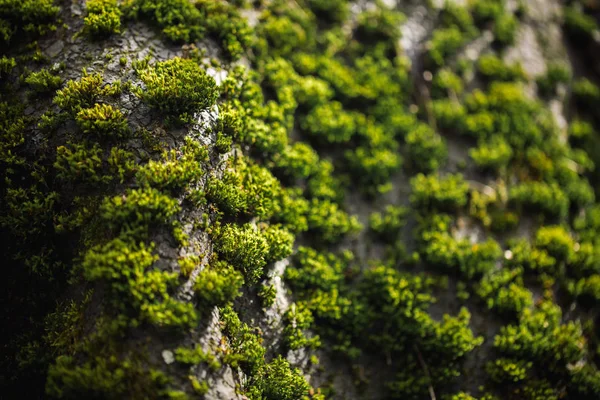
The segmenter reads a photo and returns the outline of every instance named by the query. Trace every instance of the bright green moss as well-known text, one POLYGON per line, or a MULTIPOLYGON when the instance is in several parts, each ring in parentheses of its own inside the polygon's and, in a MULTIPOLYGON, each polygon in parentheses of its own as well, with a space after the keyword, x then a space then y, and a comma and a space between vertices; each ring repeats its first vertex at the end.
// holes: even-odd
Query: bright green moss
POLYGON ((250 376, 257 376, 265 364, 265 349, 262 345, 262 338, 256 334, 254 330, 245 323, 241 322, 238 316, 232 308, 228 306, 220 309, 220 313, 223 331, 226 337, 229 350, 223 357, 223 362, 229 365, 233 368, 240 368, 242 371, 250 376))
POLYGON ((496 17, 494 26, 493 30, 495 42, 501 46, 509 46, 514 44, 516 38, 516 34, 518 29, 518 21, 512 14, 508 13, 504 13, 496 17))
POLYGON ((261 30, 262 44, 259 40, 259 54, 264 53, 268 53, 274 56, 287 56, 292 54, 295 50, 303 48, 307 45, 308 40, 307 33, 301 24, 286 16, 277 17, 275 16, 269 16, 260 25, 261 30))
POLYGON ((410 180, 412 191, 410 198, 411 203, 416 210, 423 211, 430 211, 434 210, 441 211, 450 211, 458 209, 466 205, 469 186, 461 174, 448 175, 443 177, 439 177, 435 175, 429 175, 419 174, 410 180))
POLYGON ((58 76, 52 71, 48 69, 43 69, 39 71, 31 73, 25 78, 25 82, 31 89, 37 93, 45 94, 54 91, 59 88, 62 84, 62 79, 58 76))
POLYGON ((178 58, 174 58, 163 62, 158 62, 151 66, 139 67, 137 71, 146 88, 137 90, 137 95, 150 106, 165 114, 168 121, 180 123, 194 123, 194 114, 213 105, 218 97, 218 92, 215 81, 196 63, 192 60, 178 58))
POLYGON ((95 135, 101 138, 118 138, 127 136, 130 131, 126 118, 120 110, 108 104, 95 103, 93 107, 80 109, 76 116, 76 121, 81 130, 86 134, 91 135, 95 135))
POLYGON ((239 291, 244 282, 242 275, 225 262, 220 262, 204 268, 197 277, 194 285, 194 289, 202 307, 222 306, 235 299, 240 295, 239 291))
POLYGON ((310 292, 318 290, 329 291, 337 287, 343 280, 342 272, 345 268, 346 264, 342 259, 330 253, 319 253, 315 250, 307 247, 300 247, 294 256, 293 261, 285 270, 285 276, 286 280, 293 288, 301 293, 310 292))
POLYGON ((567 261, 572 258, 574 250, 575 243, 567 230, 561 226, 543 226, 536 232, 535 243, 537 247, 547 251, 552 257, 559 261, 567 261))
POLYGON ((406 135, 405 139, 408 159, 413 170, 417 172, 429 173, 437 171, 447 159, 448 152, 445 140, 431 128, 425 124, 419 124, 406 135))
POLYGON ((355 150, 349 150, 344 153, 345 158, 348 164, 348 168, 352 175, 358 179, 362 192, 370 196, 374 196, 388 192, 392 187, 390 181, 391 176, 401 168, 402 159, 397 150, 397 144, 391 141, 388 146, 382 145, 370 147, 365 146, 359 147, 355 150))
POLYGON ((528 211, 538 212, 549 217, 563 218, 567 215, 569 207, 569 200, 559 186, 555 184, 548 184, 541 182, 524 182, 510 188, 509 194, 510 202, 518 207, 528 211))
POLYGON ((269 225, 264 228, 262 233, 267 241, 269 248, 269 252, 265 259, 268 264, 288 257, 292 252, 295 238, 293 234, 283 227, 278 225, 269 225))
POLYGON ((494 347, 502 354, 508 357, 530 361, 536 366, 539 366, 544 374, 548 374, 564 370, 569 363, 574 363, 581 359, 584 354, 585 339, 579 322, 569 322, 561 323, 562 314, 560 308, 553 304, 545 302, 533 310, 526 309, 521 316, 518 324, 514 324, 502 327, 499 333, 494 339, 494 347))
POLYGON ((511 270, 505 269, 485 276, 478 285, 476 291, 478 296, 484 300, 488 308, 492 309, 501 314, 511 317, 518 316, 526 308, 533 306, 533 297, 530 291, 523 286, 522 274, 524 270, 516 268, 511 270))
POLYGON ((319 336, 307 337, 305 331, 311 329, 314 319, 312 314, 308 308, 301 304, 293 303, 283 316, 284 326, 283 333, 282 333, 285 346, 291 350, 295 350, 306 347, 313 348, 317 348, 321 345, 319 336))
MULTIPOLYGON (((237 60, 243 55, 246 49, 250 47, 253 41, 252 31, 246 19, 240 15, 238 6, 222 2, 207 0, 200 0, 195 3, 195 7, 201 12, 205 23, 208 35, 219 41, 226 56, 229 60, 237 60)), ((191 32, 198 28, 191 26, 191 32)))
POLYGON ((470 38, 474 37, 478 32, 477 28, 475 27, 473 17, 467 8, 451 1, 445 1, 443 7, 440 11, 439 22, 441 27, 446 28, 454 27, 457 28, 464 33, 470 38))
POLYGON ((513 151, 509 144, 500 136, 494 136, 488 140, 480 140, 478 147, 470 149, 469 154, 477 166, 482 169, 488 171, 501 172, 505 171, 513 155, 513 151))
POLYGON ((463 33, 456 27, 453 26, 449 28, 439 29, 434 31, 430 40, 428 43, 428 52, 427 54, 429 62, 433 68, 438 68, 446 65, 448 59, 456 53, 465 43, 466 39, 463 33))
POLYGON ((459 96, 463 93, 464 87, 462 79, 448 68, 443 68, 434 75, 432 83, 432 98, 439 99, 447 97, 450 94, 459 96))
POLYGON ((261 302, 262 307, 266 309, 271 307, 275 304, 277 296, 277 289, 274 284, 268 285, 262 284, 257 294, 261 302))
MULTIPOLYGON (((271 399, 286 400, 292 400, 304 398, 307 396, 311 387, 306 381, 301 371, 297 368, 292 368, 286 359, 279 356, 272 361, 264 366, 251 384, 246 396, 251 400, 271 399)), ((317 395, 313 398, 322 400, 323 398, 317 395)))
POLYGON ((160 29, 165 37, 172 41, 181 43, 184 42, 188 43, 196 41, 203 38, 206 30, 205 20, 200 11, 196 8, 192 2, 185 0, 162 0, 158 1, 150 0, 127 0, 123 6, 125 15, 131 18, 136 18, 140 17, 149 21, 160 29))
POLYGON ((348 143, 356 133, 356 121, 353 114, 343 110, 342 104, 335 101, 333 102, 325 103, 314 108, 308 113, 302 124, 304 130, 319 143, 325 144, 348 143))
POLYGON ((166 151, 162 154, 161 159, 157 161, 151 160, 145 166, 140 167, 136 176, 139 185, 152 187, 160 190, 173 191, 180 191, 199 181, 205 173, 200 163, 208 161, 208 150, 203 146, 188 137, 184 146, 179 150, 174 150, 166 151))
POLYGON ((87 0, 86 5, 88 13, 84 20, 84 32, 93 37, 104 37, 121 32, 121 11, 116 0, 87 0))
POLYGON ((241 226, 229 224, 222 227, 215 238, 215 249, 226 261, 230 263, 237 269, 243 272, 247 282, 254 283, 263 276, 263 267, 266 265, 269 254, 269 243, 263 234, 255 227, 250 224, 241 226))
POLYGON ((287 180, 292 181, 296 179, 305 179, 317 172, 319 160, 318 154, 315 151, 310 145, 302 142, 298 142, 289 146, 281 153, 276 155, 273 160, 275 173, 287 180))
POLYGON ((321 200, 313 199, 310 203, 307 218, 309 231, 313 234, 315 239, 324 243, 334 243, 340 241, 344 236, 356 234, 361 230, 362 226, 355 216, 349 216, 347 213, 340 209, 338 205, 327 200, 321 200))
POLYGON ((213 202, 227 215, 233 216, 240 215, 252 215, 266 220, 273 215, 277 205, 277 198, 280 194, 281 188, 279 181, 265 168, 253 163, 248 162, 241 158, 231 160, 221 178, 210 177, 206 192, 208 200, 213 202))
POLYGON ((204 351, 201 346, 197 346, 193 349, 182 347, 177 348, 174 352, 175 360, 180 363, 190 365, 198 365, 202 363, 206 363, 213 370, 217 370, 222 366, 218 360, 214 355, 209 352, 204 351))
POLYGON ((486 80, 491 81, 495 80, 504 81, 509 81, 524 80, 526 76, 521 64, 517 63, 510 65, 505 64, 502 60, 495 55, 491 54, 487 54, 480 57, 477 64, 477 70, 486 80))
POLYGON ((494 268, 501 254, 501 248, 493 239, 489 239, 484 242, 478 243, 472 243, 467 239, 456 239, 448 232, 444 230, 432 230, 421 233, 422 245, 419 251, 422 259, 429 265, 449 272, 458 273, 463 277, 468 280, 479 278, 494 268))
POLYGON ((59 90, 54 98, 54 103, 63 109, 72 113, 77 113, 82 109, 92 107, 98 97, 106 93, 103 89, 103 76, 97 73, 89 75, 85 70, 83 76, 78 80, 72 80, 68 81, 63 89, 59 90))
POLYGON ((116 231, 120 230, 124 232, 132 231, 142 233, 146 232, 150 226, 158 224, 172 224, 172 218, 180 209, 178 201, 162 193, 155 189, 145 188, 147 189, 129 189, 122 195, 104 199, 100 209, 100 214, 110 228, 116 231))
POLYGON ((584 143, 595 134, 594 128, 591 124, 587 122, 582 120, 576 119, 569 124, 569 140, 573 145, 582 144, 584 143))
MULTIPOLYGON (((137 245, 117 238, 105 245, 94 248, 87 252, 83 260, 81 268, 86 279, 91 282, 98 281, 106 282, 112 295, 107 297, 112 306, 118 310, 129 313, 131 317, 163 327, 191 327, 195 325, 198 318, 192 304, 177 301, 169 295, 169 290, 177 283, 177 274, 158 270, 150 268, 158 257, 152 253, 153 248, 141 244, 137 245)), ((131 324, 137 324, 134 319, 131 324)))

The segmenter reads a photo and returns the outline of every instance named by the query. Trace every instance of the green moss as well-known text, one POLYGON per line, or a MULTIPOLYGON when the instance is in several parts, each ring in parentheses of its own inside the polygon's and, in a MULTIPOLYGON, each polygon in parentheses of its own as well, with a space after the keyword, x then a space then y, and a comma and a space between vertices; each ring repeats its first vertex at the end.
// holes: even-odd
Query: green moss
POLYGON ((593 17, 585 14, 574 7, 566 7, 563 9, 564 15, 564 22, 563 20, 564 27, 570 38, 572 38, 575 42, 580 41, 584 43, 592 39, 594 33, 598 28, 597 23, 593 17))
POLYGON ((416 210, 423 211, 450 211, 458 209, 466 205, 467 201, 468 185, 461 174, 449 175, 442 177, 431 175, 418 174, 410 180, 412 191, 410 198, 411 203, 416 210))
POLYGON ((265 237, 258 229, 249 224, 239 226, 230 224, 222 227, 215 238, 215 246, 216 250, 224 259, 232 264, 237 269, 241 270, 248 282, 254 283, 263 276, 263 267, 266 265, 270 250, 269 243, 265 237))
POLYGON ((306 381, 300 370, 290 366, 287 360, 279 356, 262 368, 259 376, 249 389, 248 396, 250 400, 269 399, 291 400, 303 398, 308 394, 311 387, 306 381))
POLYGON ((340 209, 338 205, 327 200, 322 200, 313 199, 310 203, 307 218, 309 231, 314 235, 314 239, 326 243, 334 243, 339 241, 346 235, 352 235, 357 233, 363 228, 355 216, 349 216, 347 213, 340 209))
POLYGON ((477 166, 482 169, 488 171, 501 172, 505 171, 513 156, 513 151, 509 144, 501 137, 495 136, 488 140, 481 140, 477 147, 469 150, 469 155, 477 166))
POLYGON ((152 253, 153 247, 142 244, 128 243, 120 239, 115 239, 103 246, 99 246, 88 251, 83 260, 81 268, 86 279, 92 282, 101 281, 106 283, 111 294, 106 298, 115 309, 128 313, 134 319, 130 322, 134 326, 141 322, 147 322, 162 327, 193 327, 197 322, 198 318, 192 304, 180 302, 169 295, 169 290, 177 283, 177 274, 150 268, 158 258, 152 253))
POLYGON ((129 232, 145 234, 151 226, 158 224, 173 224, 172 219, 180 209, 178 201, 162 193, 155 189, 129 189, 122 195, 106 198, 103 202, 100 208, 100 215, 106 223, 108 227, 117 232, 129 232))
POLYGON ((59 88, 62 84, 62 79, 58 76, 52 71, 48 69, 43 69, 39 71, 31 73, 25 78, 25 82, 34 92, 42 94, 46 94, 54 91, 59 88))
POLYGON ((220 262, 213 265, 207 266, 198 274, 194 286, 194 290, 197 296, 200 300, 201 307, 206 307, 208 312, 209 307, 225 305, 236 298, 240 295, 239 291, 244 282, 242 275, 225 262, 220 262))
POLYGON ((515 360, 507 358, 500 358, 486 364, 486 372, 495 383, 502 384, 508 384, 520 382, 526 379, 528 372, 532 366, 531 362, 520 360, 515 360))
POLYGON ((393 242, 397 240, 400 233, 405 224, 407 215, 409 211, 406 207, 389 205, 384 208, 383 212, 376 212, 370 215, 369 220, 369 229, 376 234, 378 238, 384 242, 393 242))
POLYGON ((184 347, 180 347, 174 350, 174 354, 175 360, 180 363, 190 365, 198 365, 202 363, 206 363, 213 370, 217 370, 222 366, 218 360, 214 355, 209 352, 204 351, 201 346, 197 346, 192 349, 184 347))
POLYGON ((12 71, 17 65, 15 58, 3 55, 0 59, 0 78, 6 78, 6 76, 10 74, 12 71))
POLYGON ((109 175, 104 175, 102 170, 103 162, 103 152, 101 148, 95 144, 91 146, 83 143, 81 144, 67 144, 67 146, 61 146, 57 148, 56 160, 53 166, 57 172, 57 177, 62 180, 74 182, 87 183, 109 183, 113 178, 109 175))
POLYGON ((491 81, 495 80, 504 81, 509 81, 524 80, 526 77, 525 73, 521 65, 517 63, 510 65, 505 64, 501 59, 494 55, 488 54, 480 57, 477 64, 477 70, 486 80, 491 81))
POLYGON ((229 350, 223 357, 223 362, 229 365, 233 368, 239 368, 245 373, 251 376, 256 376, 263 367, 265 363, 265 348, 261 345, 262 339, 248 325, 240 321, 239 317, 231 307, 220 308, 223 331, 226 337, 229 350))
POLYGON ((144 67, 138 66, 137 71, 146 88, 140 89, 135 93, 145 102, 165 115, 168 122, 183 123, 194 123, 194 114, 203 109, 209 108, 216 102, 218 91, 214 79, 207 74, 200 66, 190 59, 173 58, 173 59, 144 67))
POLYGON ((548 184, 541 182, 524 182, 510 188, 509 194, 510 202, 523 210, 537 212, 549 217, 562 218, 567 215, 569 207, 569 200, 560 187, 556 184, 548 184))
POLYGON ((31 35, 43 35, 57 28, 56 24, 60 8, 54 4, 54 0, 4 0, 0 12, 0 39, 5 43, 9 43, 16 37, 23 33, 31 35))
POLYGON ((437 171, 447 159, 448 152, 445 140, 431 128, 427 125, 423 124, 418 124, 405 137, 407 153, 410 164, 409 165, 417 172, 429 173, 437 171))
POLYGON ((547 67, 546 74, 539 77, 536 80, 539 92, 543 95, 552 95, 556 93, 558 83, 559 84, 567 84, 571 79, 571 72, 568 66, 564 64, 554 62, 556 63, 550 63, 547 67))
POLYGON ((526 308, 533 307, 533 297, 531 292, 524 287, 521 276, 523 272, 522 269, 504 270, 485 276, 479 284, 476 291, 478 296, 484 300, 488 308, 510 317, 518 316, 526 308))
POLYGON ((208 200, 213 202, 227 215, 233 216, 240 215, 249 215, 256 216, 262 219, 267 219, 273 215, 277 206, 277 198, 281 192, 280 182, 265 168, 253 163, 248 162, 241 157, 230 161, 221 178, 213 176, 209 180, 206 192, 208 200))
POLYGON ((455 54, 466 42, 466 37, 457 27, 453 26, 449 28, 438 29, 434 31, 430 40, 428 43, 428 52, 427 54, 430 65, 434 68, 438 68, 446 65, 449 58, 455 54))
POLYGON ((68 81, 63 89, 57 91, 55 96, 53 102, 64 110, 73 114, 76 114, 85 108, 91 108, 95 104, 99 97, 106 96, 111 96, 117 94, 120 90, 120 85, 116 82, 110 85, 104 86, 102 75, 98 73, 88 74, 84 69, 83 76, 78 80, 72 80, 68 81))
POLYGON ((284 326, 282 335, 286 347, 292 350, 295 350, 306 347, 312 348, 316 348, 320 346, 320 338, 317 336, 307 337, 305 331, 310 329, 314 321, 312 314, 308 308, 301 304, 293 303, 283 316, 284 326))
POLYGON ((512 15, 508 13, 504 13, 496 17, 494 26, 493 30, 495 42, 501 46, 509 46, 514 44, 518 27, 518 20, 512 15))
POLYGON ((88 13, 84 20, 84 32, 93 37, 104 37, 121 32, 121 11, 116 0, 87 0, 86 5, 88 13))
POLYGON ((156 161, 152 160, 142 167, 140 167, 136 177, 140 185, 168 191, 180 191, 190 186, 199 181, 205 172, 200 163, 208 161, 208 151, 206 147, 201 145, 188 137, 185 144, 178 150, 174 150, 166 151, 162 154, 161 159, 156 161))
POLYGON ((184 42, 188 43, 196 41, 203 38, 206 30, 204 18, 200 11, 191 2, 184 0, 162 0, 158 1, 148 0, 132 0, 125 2, 123 7, 125 15, 131 18, 136 18, 140 17, 149 21, 160 29, 165 37, 170 40, 179 43, 184 42))
POLYGON ((76 121, 81 130, 86 134, 91 135, 95 135, 101 138, 120 137, 126 137, 130 131, 125 117, 121 111, 108 104, 102 104, 96 103, 93 107, 87 108, 83 108, 76 114, 76 121))

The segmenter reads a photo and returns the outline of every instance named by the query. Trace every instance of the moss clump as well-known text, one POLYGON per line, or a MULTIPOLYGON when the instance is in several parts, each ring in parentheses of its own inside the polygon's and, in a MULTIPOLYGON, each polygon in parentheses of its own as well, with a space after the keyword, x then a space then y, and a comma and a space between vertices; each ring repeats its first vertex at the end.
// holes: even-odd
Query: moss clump
POLYGON ((158 224, 172 224, 172 218, 180 209, 177 200, 170 197, 155 189, 130 189, 120 196, 105 198, 100 209, 100 214, 106 223, 113 231, 130 234, 137 234, 146 235, 150 226, 158 224))
POLYGON ((173 58, 173 59, 144 67, 138 66, 137 71, 146 88, 137 90, 138 96, 149 105, 164 114, 169 122, 182 123, 194 123, 194 114, 203 109, 211 107, 215 102, 218 96, 218 92, 215 81, 196 63, 190 59, 173 58))
POLYGON ((526 77, 525 73, 522 67, 519 63, 512 65, 508 65, 495 55, 489 54, 480 57, 477 64, 477 70, 486 80, 491 81, 495 80, 502 81, 511 81, 524 80, 526 77))
POLYGON ((150 269, 158 257, 152 254, 152 247, 148 247, 143 244, 128 243, 120 239, 116 239, 103 246, 92 249, 85 255, 81 268, 86 279, 91 282, 100 281, 107 283, 111 293, 109 297, 111 305, 117 309, 127 313, 134 318, 134 324, 141 322, 148 322, 158 326, 167 327, 191 327, 195 325, 198 318, 192 304, 180 302, 171 297, 168 292, 177 281, 177 275, 173 273, 150 269))
POLYGON ((80 109, 76 116, 76 121, 83 133, 90 135, 94 135, 100 138, 121 138, 127 136, 130 131, 126 118, 120 110, 108 104, 103 104, 96 103, 93 107, 80 109))
POLYGON ((511 188, 509 192, 510 202, 518 207, 531 211, 539 212, 551 218, 553 217, 562 218, 567 215, 569 207, 569 200, 562 189, 556 183, 548 184, 541 182, 523 182, 511 188))
POLYGON ((435 175, 429 175, 419 174, 411 179, 412 194, 410 198, 412 206, 420 211, 451 211, 467 205, 468 184, 464 180, 461 174, 448 175, 443 177, 439 177, 435 175))
POLYGON ((25 78, 25 82, 34 92, 42 94, 46 94, 54 91, 59 88, 62 84, 62 79, 54 72, 48 69, 43 69, 39 71, 30 74, 25 78))
POLYGON ((103 78, 99 73, 89 74, 84 70, 83 76, 78 80, 72 80, 68 81, 63 89, 57 91, 53 101, 57 105, 66 111, 76 114, 82 109, 92 107, 98 98, 100 96, 109 94, 110 89, 103 86, 103 78))
POLYGON ((225 305, 232 301, 240 295, 239 291, 244 282, 243 276, 230 265, 224 262, 218 262, 213 265, 207 266, 203 269, 197 277, 194 286, 194 290, 200 301, 201 307, 206 307, 208 312, 208 307, 219 306, 225 305))
POLYGON ((193 185, 200 180, 205 172, 201 165, 208 160, 208 152, 207 148, 188 138, 183 146, 177 150, 173 149, 169 151, 164 152, 159 160, 151 160, 145 165, 139 168, 136 177, 140 185, 154 188, 163 191, 177 192, 193 185))
POLYGON ((405 137, 410 168, 417 172, 428 173, 437 171, 447 159, 447 148, 445 140, 431 128, 427 125, 423 124, 418 124, 405 137))
POLYGON ((243 272, 248 282, 256 282, 263 274, 263 268, 266 264, 269 253, 269 243, 262 233, 250 224, 247 224, 241 227, 236 225, 226 225, 222 227, 215 238, 215 246, 218 253, 235 267, 243 272))
POLYGON ((0 9, 0 39, 6 44, 10 42, 16 37, 23 32, 27 34, 42 35, 57 28, 56 23, 60 8, 54 4, 54 0, 4 0, 0 9))
POLYGON ((88 13, 84 20, 84 32, 93 37, 99 38, 108 36, 112 34, 116 34, 121 32, 121 11, 117 3, 117 0, 87 0, 86 5, 88 13))

